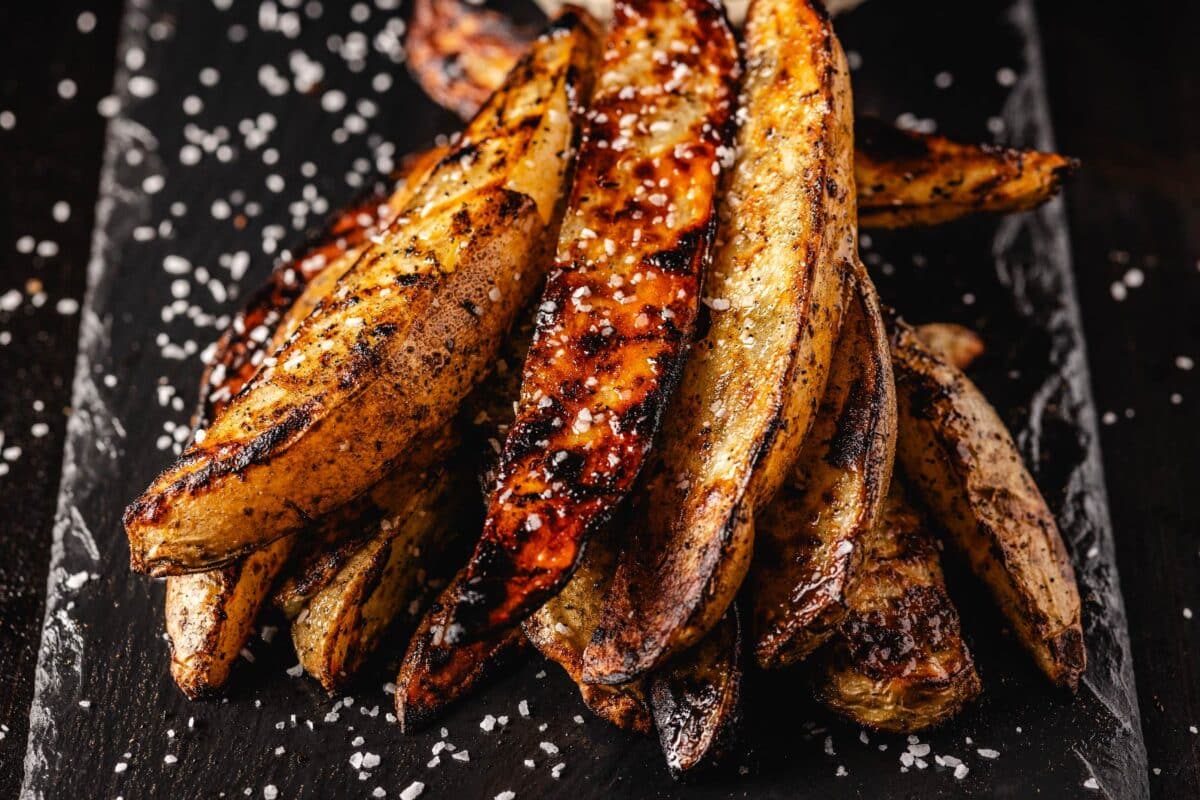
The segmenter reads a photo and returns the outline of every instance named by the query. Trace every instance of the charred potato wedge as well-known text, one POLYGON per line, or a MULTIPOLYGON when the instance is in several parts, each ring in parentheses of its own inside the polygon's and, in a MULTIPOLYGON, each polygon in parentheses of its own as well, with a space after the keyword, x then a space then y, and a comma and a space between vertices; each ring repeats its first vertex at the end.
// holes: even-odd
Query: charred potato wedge
POLYGON ((1075 690, 1087 662, 1080 619, 1081 603, 1072 565, 1054 518, 1000 417, 966 375, 928 348, 908 325, 897 319, 892 332, 892 350, 897 386, 900 425, 896 456, 917 493, 969 561, 976 575, 989 587, 1002 612, 1041 669, 1054 683, 1075 690))
POLYGON ((574 150, 578 104, 587 98, 596 41, 590 24, 569 14, 539 40, 470 124, 454 150, 440 162, 399 217, 342 277, 329 301, 323 302, 197 441, 128 508, 125 517, 133 568, 156 575, 210 569, 277 539, 354 498, 413 455, 414 444, 446 424, 468 391, 482 376, 516 314, 535 287, 545 248, 557 227, 559 203, 574 150))
POLYGON ((896 404, 887 330, 874 287, 864 269, 859 269, 853 285, 825 394, 812 429, 790 476, 774 499, 757 518, 754 561, 748 586, 753 600, 755 657, 760 667, 774 668, 793 664, 805 658, 832 635, 846 612, 846 597, 864 555, 860 541, 875 525, 891 480, 896 434, 896 404))
POLYGON ((397 686, 395 695, 396 713, 402 732, 412 733, 426 726, 447 707, 468 694, 518 658, 525 650, 527 641, 519 627, 498 632, 491 637, 452 647, 447 645, 444 636, 449 620, 451 600, 457 596, 462 576, 461 571, 424 615, 406 650, 396 681, 397 686))
POLYGON ((934 726, 948 719, 979 694, 982 687, 971 656, 962 637, 958 614, 946 591, 935 540, 925 520, 912 506, 898 480, 894 482, 879 523, 861 539, 864 555, 858 578, 847 593, 848 612, 840 625, 837 637, 822 653, 817 673, 816 695, 826 706, 864 726, 889 731, 910 732, 934 726))
POLYGON ((677 778, 719 762, 733 741, 740 718, 740 702, 742 675, 741 654, 742 648, 740 618, 736 604, 730 606, 716 627, 698 644, 652 675, 649 680, 651 703, 656 728, 669 770, 677 778))
POLYGON ((752 6, 746 30, 747 74, 742 90, 744 117, 737 136, 738 157, 723 204, 719 242, 704 284, 711 313, 707 333, 693 348, 680 388, 668 410, 653 465, 639 503, 639 519, 609 592, 602 620, 585 655, 585 681, 624 684, 699 641, 720 620, 744 578, 751 559, 754 515, 771 499, 794 463, 823 394, 841 312, 844 281, 856 260, 849 72, 826 13, 805 0, 760 0, 752 6))
POLYGON ((877 120, 860 120, 857 126, 856 182, 858 187, 859 219, 861 226, 889 228, 937 224, 980 212, 1011 213, 1033 208, 1056 196, 1064 179, 1079 165, 1077 161, 1060 155, 985 145, 963 145, 939 136, 902 131, 877 120))
POLYGON ((434 550, 445 533, 453 528, 450 475, 442 468, 431 468, 420 475, 407 475, 409 487, 415 479, 420 488, 405 493, 403 509, 379 521, 376 533, 346 561, 330 582, 311 598, 292 624, 292 638, 299 661, 307 673, 332 692, 351 677, 401 610, 417 595, 423 582, 422 555, 434 550))
POLYGON ((603 598, 615 570, 618 551, 616 526, 611 525, 591 539, 576 571, 560 592, 524 621, 522 627, 531 644, 547 658, 559 664, 579 687, 584 703, 598 716, 623 729, 649 734, 653 725, 645 686, 641 680, 618 686, 583 684, 583 654, 599 619, 603 598))
POLYGON ((506 438, 480 541, 468 566, 466 590, 454 612, 455 628, 470 638, 517 623, 559 591, 572 574, 587 538, 602 527, 632 488, 655 435, 665 405, 679 379, 700 306, 700 282, 715 230, 720 158, 729 145, 740 64, 735 40, 719 9, 708 0, 671 2, 618 1, 588 115, 553 269, 541 297, 534 337, 527 355, 517 415, 506 438))

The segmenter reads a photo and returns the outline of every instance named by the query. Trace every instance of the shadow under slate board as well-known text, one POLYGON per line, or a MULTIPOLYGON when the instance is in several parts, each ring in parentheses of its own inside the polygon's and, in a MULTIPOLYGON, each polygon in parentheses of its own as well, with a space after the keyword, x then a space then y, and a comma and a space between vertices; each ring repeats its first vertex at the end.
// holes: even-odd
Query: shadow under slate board
MULTIPOLYGON (((1082 584, 1090 667, 1074 699, 1048 688, 970 578, 950 563, 949 575, 986 688, 982 699, 953 723, 917 739, 864 733, 813 706, 803 674, 750 675, 742 746, 729 769, 682 786, 668 778, 656 742, 616 731, 590 715, 558 668, 537 658, 451 711, 431 732, 405 737, 386 719, 393 700, 386 690, 405 640, 398 634, 343 697, 329 698, 312 682, 286 673, 295 662, 286 634, 255 636, 224 700, 188 703, 171 683, 162 625, 162 585, 129 573, 120 510, 168 460, 186 422, 204 350, 227 312, 266 274, 272 259, 401 156, 454 127, 454 121, 427 101, 403 72, 401 3, 249 4, 131 0, 124 19, 120 54, 142 51, 144 67, 115 78, 121 111, 110 123, 48 587, 48 600, 25 765, 25 797, 179 797, 395 797, 417 780, 428 797, 629 797, 1109 797, 1124 800, 1148 797, 1146 765, 1061 205, 1009 220, 974 220, 933 230, 864 237, 864 254, 886 300, 915 321, 954 320, 980 329, 990 348, 976 375, 1009 423, 1063 527, 1082 584), (479 725, 489 714, 501 720, 489 733, 479 725)), ((929 124, 957 138, 1051 147, 1031 3, 937 1, 909 3, 870 2, 837 22, 853 64, 859 112, 929 124)))

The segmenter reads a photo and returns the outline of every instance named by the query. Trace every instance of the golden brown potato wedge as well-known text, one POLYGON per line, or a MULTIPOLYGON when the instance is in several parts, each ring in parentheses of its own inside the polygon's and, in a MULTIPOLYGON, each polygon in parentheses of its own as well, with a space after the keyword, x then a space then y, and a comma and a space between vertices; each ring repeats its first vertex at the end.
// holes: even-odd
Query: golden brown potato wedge
POLYGON ((981 337, 969 328, 953 323, 928 323, 916 326, 914 330, 921 341, 935 353, 959 369, 964 370, 984 353, 985 345, 981 337))
POLYGON ((1080 599, 1070 559, 1054 519, 1002 420, 971 381, 961 371, 933 353, 907 324, 897 320, 891 335, 900 422, 896 456, 917 493, 966 556, 976 574, 986 583, 1017 635, 1043 671, 1056 683, 1074 690, 1087 662, 1080 620, 1080 599))
POLYGON ((410 641, 397 676, 395 698, 397 718, 403 732, 410 733, 422 729, 444 709, 469 693, 519 657, 527 647, 527 639, 518 627, 501 631, 490 637, 451 647, 444 640, 445 629, 449 621, 450 600, 457 596, 459 583, 463 576, 461 571, 427 611, 410 641))
POLYGON ((546 246, 552 239, 577 133, 576 116, 588 94, 596 41, 590 21, 568 14, 538 41, 470 124, 453 151, 441 161, 399 217, 340 280, 330 301, 322 303, 195 444, 126 510, 133 568, 154 574, 205 570, 269 543, 354 498, 412 455, 414 444, 446 424, 465 395, 482 376, 516 314, 536 286, 546 246))
MULTIPOLYGON (((438 159, 436 150, 405 159, 391 196, 372 195, 336 215, 327 229, 299 258, 282 263, 234 319, 217 343, 201 381, 201 395, 194 421, 194 429, 204 429, 257 371, 264 357, 286 341, 332 284, 327 276, 345 273, 365 247, 368 238, 384 226, 407 201, 438 159)), ((232 564, 216 570, 168 578, 165 597, 166 626, 173 653, 171 672, 179 686, 189 698, 218 690, 224 684, 275 577, 292 552, 295 537, 284 537, 232 564)), ((352 527, 345 511, 324 522, 324 540, 352 527)))
POLYGON ((639 519, 609 591, 602 620, 585 655, 585 681, 624 684, 697 642, 719 621, 742 582, 751 559, 754 515, 771 499, 794 462, 823 394, 840 316, 844 282, 856 260, 849 70, 826 13, 804 0, 760 0, 752 6, 746 30, 747 74, 742 90, 745 119, 738 130, 738 158, 723 204, 718 246, 704 284, 711 312, 707 334, 693 347, 680 388, 668 410, 639 508, 639 519))
POLYGON ((602 527, 633 486, 659 426, 660 417, 682 371, 700 305, 700 282, 715 230, 721 155, 729 147, 740 65, 736 42, 718 7, 707 0, 679 0, 673 3, 617 0, 615 20, 607 38, 552 271, 541 296, 536 331, 526 359, 517 416, 506 438, 482 533, 469 565, 465 591, 454 612, 455 628, 470 638, 517 623, 555 594, 571 576, 586 539, 602 527))
POLYGON ((434 467, 416 475, 409 473, 405 482, 411 489, 403 493, 404 507, 377 522, 377 532, 353 553, 328 584, 314 594, 292 623, 292 638, 301 666, 331 692, 350 678, 398 614, 419 592, 424 581, 423 557, 437 550, 438 543, 454 525, 450 474, 442 467, 434 467))
POLYGON ((624 530, 623 526, 610 525, 591 538, 575 572, 559 593, 525 620, 522 627, 531 644, 546 657, 560 665, 578 686, 585 704, 599 716, 620 728, 650 734, 653 725, 645 686, 642 680, 616 686, 585 684, 582 680, 584 650, 590 640, 599 619, 604 596, 615 570, 618 552, 618 532, 624 530))
POLYGON ((656 727, 669 770, 676 777, 716 764, 728 751, 740 719, 740 701, 742 674, 741 656, 742 646, 739 612, 735 604, 730 606, 716 627, 697 645, 681 654, 649 678, 651 703, 656 727))
POLYGON ((923 517, 913 508, 898 480, 893 482, 880 522, 862 538, 864 558, 857 579, 847 592, 848 613, 840 624, 837 637, 822 653, 817 673, 816 695, 827 707, 863 725, 882 730, 908 732, 931 727, 951 718, 982 689, 972 658, 962 636, 957 612, 946 591, 934 537, 923 517))
POLYGON ((285 537, 220 570, 173 577, 167 581, 165 603, 167 632, 172 652, 171 673, 178 686, 190 700, 213 693, 224 686, 233 665, 250 634, 263 600, 276 576, 286 561, 293 542, 285 537))
POLYGON ((1056 195, 1064 179, 1079 165, 1077 161, 1060 155, 985 145, 963 145, 939 136, 902 131, 878 120, 863 119, 857 123, 856 182, 858 186, 860 226, 889 228, 936 224, 981 212, 1008 213, 1032 209, 1056 195))
POLYGON ((833 365, 817 417, 790 476, 772 502, 757 516, 755 553, 748 585, 753 602, 755 659, 763 669, 790 665, 805 658, 833 634, 846 611, 845 598, 863 558, 861 540, 876 523, 891 480, 896 438, 896 404, 887 330, 874 287, 864 268, 857 271, 834 357, 833 365))

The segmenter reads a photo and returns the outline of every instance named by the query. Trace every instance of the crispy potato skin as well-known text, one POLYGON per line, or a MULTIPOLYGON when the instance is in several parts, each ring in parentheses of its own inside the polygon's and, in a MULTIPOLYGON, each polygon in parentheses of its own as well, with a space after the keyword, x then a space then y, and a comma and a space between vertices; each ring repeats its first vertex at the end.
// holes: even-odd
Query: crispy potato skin
POLYGON ((859 200, 860 226, 889 228, 937 224, 981 212, 1008 213, 1032 209, 1057 195, 1064 179, 1079 166, 1077 161, 1057 154, 1018 150, 988 145, 963 145, 939 136, 904 132, 878 120, 864 119, 857 123, 858 142, 855 171, 859 200))
POLYGON ((292 542, 285 537, 220 570, 174 577, 167 582, 165 602, 167 632, 171 648, 171 674, 181 691, 191 700, 214 693, 224 686, 233 665, 250 634, 260 606, 274 579, 286 561, 292 542))
POLYGON ((445 645, 444 632, 448 624, 452 598, 457 596, 463 575, 461 571, 427 611, 410 641, 397 676, 395 698, 397 718, 403 732, 412 733, 426 726, 447 707, 469 693, 519 657, 527 646, 527 639, 518 627, 501 631, 490 637, 451 647, 445 645))
POLYGON ((755 511, 771 499, 795 461, 823 394, 841 312, 844 282, 856 259, 850 87, 848 69, 826 13, 803 0, 763 0, 753 5, 746 29, 747 76, 742 88, 746 118, 738 132, 738 159, 724 200, 718 245, 705 281, 712 309, 706 334, 694 347, 679 390, 672 401, 638 507, 640 517, 609 592, 603 618, 585 655, 585 681, 622 684, 663 663, 668 657, 694 644, 721 619, 751 563, 755 511))
POLYGON ((623 729, 649 734, 653 728, 646 688, 641 679, 618 687, 582 683, 583 653, 599 620, 603 599, 616 567, 620 527, 611 524, 590 540, 576 571, 560 592, 524 621, 521 627, 531 644, 543 655, 559 664, 579 687, 584 702, 600 717, 623 729))
POLYGON ((949 719, 980 693, 981 683, 961 632, 958 614, 945 589, 937 547, 925 520, 912 506, 897 480, 890 491, 880 522, 863 537, 864 559, 858 578, 847 592, 848 613, 840 624, 837 638, 821 653, 816 690, 817 697, 831 709, 863 725, 881 730, 907 732, 928 728, 949 719))
POLYGON ((374 241, 338 283, 334 296, 319 305, 277 355, 274 365, 260 372, 213 423, 203 441, 195 443, 128 508, 125 517, 133 568, 155 575, 209 569, 289 533, 358 495, 412 455, 413 444, 444 425, 491 360, 517 312, 533 289, 549 235, 555 228, 576 134, 577 104, 587 97, 596 41, 590 24, 572 15, 544 35, 468 127, 463 138, 422 185, 399 219, 374 241))
POLYGON ((683 653, 649 678, 651 703, 656 727, 669 770, 677 778, 715 764, 727 753, 740 719, 740 700, 742 676, 742 642, 740 617, 736 604, 730 606, 718 624, 698 645, 683 653))
POLYGON ((1085 667, 1086 656, 1080 619, 1081 605, 1073 568, 1054 518, 1001 419, 972 382, 962 372, 933 353, 907 324, 897 320, 891 333, 900 420, 897 457, 917 493, 966 556, 976 574, 989 587, 1003 613, 1041 669, 1054 683, 1074 690, 1085 667))
POLYGON ((542 294, 534 337, 527 357, 517 415, 504 444, 484 526, 453 620, 468 638, 516 623, 556 593, 571 576, 585 540, 603 525, 633 485, 659 425, 661 414, 682 370, 700 304, 700 282, 715 230, 721 152, 730 145, 739 63, 736 43, 718 7, 705 0, 665 3, 618 2, 584 131, 575 179, 560 234, 554 267, 542 294))
POLYGON ((465 118, 470 118, 503 82, 510 69, 521 57, 536 34, 535 30, 516 25, 503 13, 467 4, 461 0, 415 0, 406 41, 407 63, 409 71, 427 93, 442 106, 465 118))
POLYGON ((348 559, 330 582, 313 596, 292 625, 292 640, 299 660, 305 671, 331 692, 346 682, 373 650, 389 625, 420 589, 422 554, 435 551, 440 537, 454 525, 451 481, 445 468, 433 468, 418 475, 408 474, 408 491, 403 492, 403 507, 377 524, 374 535, 348 559))
POLYGON ((762 668, 776 668, 801 661, 832 635, 846 612, 845 596, 855 578, 863 557, 862 539, 876 524, 891 480, 896 438, 896 401, 886 325, 873 284, 861 265, 856 273, 831 372, 817 417, 790 476, 774 499, 756 519, 755 555, 748 587, 753 600, 755 658, 762 668))

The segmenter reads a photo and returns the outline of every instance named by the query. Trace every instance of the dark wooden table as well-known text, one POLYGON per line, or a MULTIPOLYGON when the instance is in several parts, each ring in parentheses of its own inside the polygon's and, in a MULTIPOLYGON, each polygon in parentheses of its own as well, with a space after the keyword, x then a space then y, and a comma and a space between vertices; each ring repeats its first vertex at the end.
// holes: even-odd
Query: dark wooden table
MULTIPOLYGON (((1200 665, 1193 648, 1200 619, 1191 619, 1190 607, 1200 611, 1200 513, 1189 503, 1200 475, 1199 433, 1200 375, 1191 364, 1200 358, 1200 60, 1194 38, 1200 27, 1200 9, 1192 3, 1165 2, 1138 4, 1055 0, 1039 7, 1054 121, 1060 149, 1082 158, 1086 166, 1067 191, 1071 238, 1099 412, 1103 413, 1102 444, 1130 625, 1153 795, 1164 798, 1200 797, 1200 793, 1200 665)), ((20 784, 32 679, 42 619, 46 569, 79 318, 77 306, 84 289, 108 93, 112 78, 120 1, 95 0, 0 6, 0 176, 0 433, 0 505, 5 511, 0 541, 0 795, 10 796, 20 784), (23 295, 15 311, 4 310, 10 289, 23 295)))

